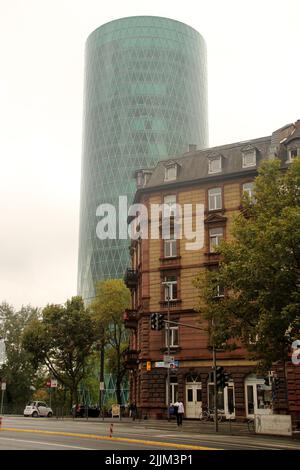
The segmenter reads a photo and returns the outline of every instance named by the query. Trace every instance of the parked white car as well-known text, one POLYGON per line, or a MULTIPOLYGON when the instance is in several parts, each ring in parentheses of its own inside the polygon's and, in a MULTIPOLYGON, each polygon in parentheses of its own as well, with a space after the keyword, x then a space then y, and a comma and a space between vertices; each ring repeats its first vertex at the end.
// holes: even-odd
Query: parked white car
POLYGON ((47 406, 48 405, 44 402, 39 401, 35 401, 33 402, 29 402, 26 406, 23 413, 25 417, 28 416, 37 417, 42 416, 47 417, 51 417, 53 416, 53 412, 51 408, 47 406))

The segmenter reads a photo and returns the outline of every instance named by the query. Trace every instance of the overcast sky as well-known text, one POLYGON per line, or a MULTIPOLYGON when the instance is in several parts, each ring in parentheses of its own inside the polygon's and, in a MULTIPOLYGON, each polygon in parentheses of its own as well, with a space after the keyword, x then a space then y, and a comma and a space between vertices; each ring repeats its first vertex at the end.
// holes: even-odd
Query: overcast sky
POLYGON ((300 0, 184 0, 108 0, 0 0, 0 147, 1 169, 0 200, 1 227, 0 234, 0 302, 5 300, 18 307, 28 303, 42 307, 49 302, 60 303, 76 293, 81 149, 84 44, 89 33, 102 24, 121 17, 136 15, 153 15, 169 17, 184 22, 198 30, 206 39, 208 56, 209 113, 210 145, 217 145, 269 135, 273 130, 300 118, 300 64, 299 60, 300 30, 300 0))

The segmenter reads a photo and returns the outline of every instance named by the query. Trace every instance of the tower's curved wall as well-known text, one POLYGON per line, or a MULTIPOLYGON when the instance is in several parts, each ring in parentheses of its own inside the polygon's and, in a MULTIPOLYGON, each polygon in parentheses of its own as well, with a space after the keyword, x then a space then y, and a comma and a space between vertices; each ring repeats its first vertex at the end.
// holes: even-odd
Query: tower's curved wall
POLYGON ((183 23, 165 18, 144 16, 119 19, 103 25, 90 35, 86 45, 81 195, 78 277, 78 293, 87 300, 94 295, 94 285, 97 280, 122 277, 128 262, 128 240, 98 240, 95 228, 99 220, 96 216, 96 210, 100 203, 109 203, 118 207, 118 195, 127 195, 130 204, 135 191, 134 170, 141 168, 151 167, 159 160, 185 152, 189 144, 197 144, 199 149, 208 145, 206 54, 205 42, 198 32, 183 23))

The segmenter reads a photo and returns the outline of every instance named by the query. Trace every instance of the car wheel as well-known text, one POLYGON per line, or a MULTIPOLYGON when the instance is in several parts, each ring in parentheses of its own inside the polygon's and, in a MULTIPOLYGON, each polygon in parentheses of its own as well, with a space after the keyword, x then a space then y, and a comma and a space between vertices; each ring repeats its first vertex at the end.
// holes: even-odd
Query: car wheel
POLYGON ((51 418, 53 414, 51 413, 53 412, 49 412, 47 416, 49 418, 51 418))
POLYGON ((39 412, 35 411, 32 413, 32 417, 38 417, 38 413, 39 412))

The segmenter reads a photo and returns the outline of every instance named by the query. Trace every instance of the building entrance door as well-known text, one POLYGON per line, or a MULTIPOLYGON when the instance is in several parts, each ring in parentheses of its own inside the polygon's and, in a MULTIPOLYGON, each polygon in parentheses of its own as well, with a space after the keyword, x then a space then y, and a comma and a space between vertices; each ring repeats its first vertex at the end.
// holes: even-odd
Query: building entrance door
POLYGON ((185 414, 187 418, 199 418, 202 412, 202 386, 201 382, 186 383, 186 405, 185 414))

